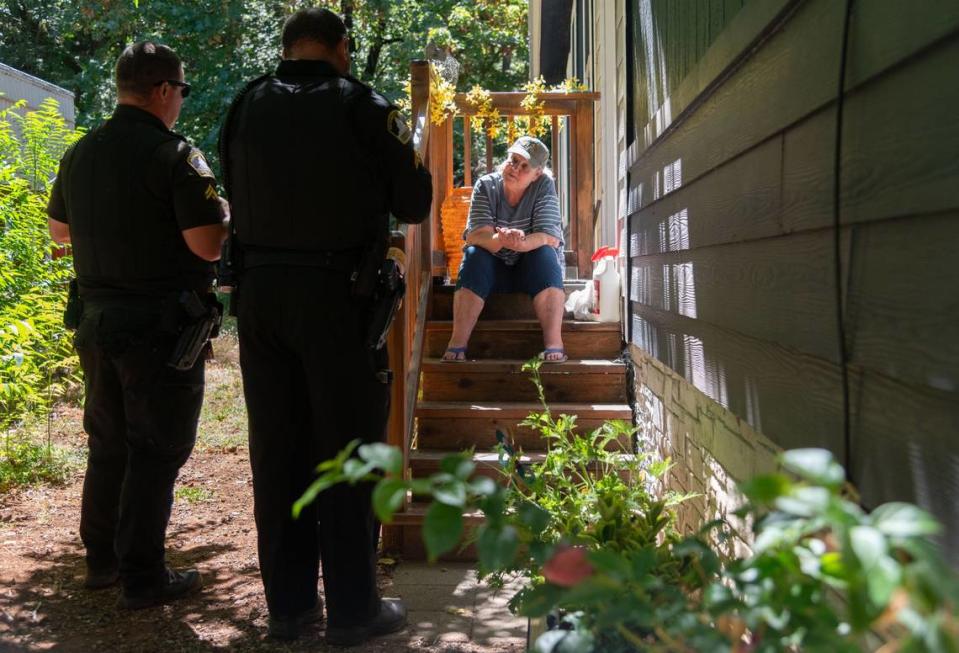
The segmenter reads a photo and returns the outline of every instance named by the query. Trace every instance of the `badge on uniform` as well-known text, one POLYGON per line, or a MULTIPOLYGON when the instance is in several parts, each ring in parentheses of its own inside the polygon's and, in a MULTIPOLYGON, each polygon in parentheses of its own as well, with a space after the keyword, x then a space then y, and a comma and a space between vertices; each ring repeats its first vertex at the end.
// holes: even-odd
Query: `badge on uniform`
POLYGON ((205 159, 201 151, 196 148, 192 148, 187 159, 188 164, 202 177, 216 178, 205 159))
POLYGON ((387 120, 387 130, 404 145, 408 143, 412 136, 412 132, 398 110, 395 109, 389 113, 387 120))

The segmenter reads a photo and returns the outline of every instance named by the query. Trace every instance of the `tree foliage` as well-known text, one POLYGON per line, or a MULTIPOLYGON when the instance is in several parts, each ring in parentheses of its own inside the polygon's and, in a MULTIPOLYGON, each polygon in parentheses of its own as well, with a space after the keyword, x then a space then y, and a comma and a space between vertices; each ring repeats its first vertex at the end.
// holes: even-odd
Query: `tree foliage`
POLYGON ((279 34, 283 19, 298 8, 314 5, 326 6, 343 15, 350 29, 354 74, 394 100, 403 95, 411 59, 422 58, 427 41, 449 46, 460 62, 459 90, 466 90, 477 84, 495 90, 517 89, 528 77, 527 0, 322 0, 310 3, 299 0, 223 0, 202 4, 189 0, 61 0, 0 0, 0 61, 75 92, 79 125, 88 126, 101 122, 112 110, 115 99, 112 83, 114 61, 127 43, 152 38, 172 46, 186 62, 186 76, 195 90, 185 105, 177 128, 215 160, 215 145, 219 127, 230 101, 245 81, 270 71, 280 58, 279 34))

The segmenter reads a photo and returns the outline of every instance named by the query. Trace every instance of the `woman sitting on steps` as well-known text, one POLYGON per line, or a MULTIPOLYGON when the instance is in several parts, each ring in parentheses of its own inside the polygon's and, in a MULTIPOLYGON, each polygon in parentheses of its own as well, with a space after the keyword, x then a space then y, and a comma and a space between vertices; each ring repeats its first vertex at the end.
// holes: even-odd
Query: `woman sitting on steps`
POLYGON ((539 354, 542 361, 555 363, 567 360, 561 334, 565 297, 562 266, 563 242, 558 200, 552 175, 546 166, 549 155, 548 148, 536 138, 522 136, 508 150, 509 158, 493 173, 481 177, 474 186, 468 220, 464 235, 466 246, 454 295, 452 335, 442 361, 465 362, 468 341, 490 292, 525 292, 532 297, 534 310, 543 330, 544 350, 539 354))

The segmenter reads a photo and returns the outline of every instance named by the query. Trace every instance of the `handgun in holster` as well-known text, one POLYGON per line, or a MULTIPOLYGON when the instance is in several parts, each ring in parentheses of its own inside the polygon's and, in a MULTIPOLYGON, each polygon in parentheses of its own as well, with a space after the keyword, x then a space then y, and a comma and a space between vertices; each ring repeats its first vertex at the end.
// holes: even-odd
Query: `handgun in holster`
POLYGON ((185 322, 181 328, 171 356, 167 364, 175 369, 183 371, 191 369, 205 349, 210 340, 218 335, 222 319, 223 305, 211 294, 203 300, 195 291, 183 291, 178 298, 178 304, 185 318, 185 322))
POLYGON ((366 345, 375 350, 381 349, 385 343, 389 329, 405 293, 406 286, 402 271, 396 260, 388 256, 388 245, 385 239, 371 244, 365 251, 353 278, 352 294, 357 297, 370 299, 370 319, 365 337, 366 345))
POLYGON ((382 262, 378 274, 371 307, 371 317, 366 339, 366 343, 371 349, 378 350, 384 346, 392 323, 401 305, 406 289, 406 283, 400 263, 394 257, 388 256, 382 262))
POLYGON ((66 329, 70 330, 74 330, 78 329, 82 317, 83 309, 83 304, 79 294, 78 282, 76 278, 72 278, 69 283, 67 300, 63 316, 63 322, 66 329))

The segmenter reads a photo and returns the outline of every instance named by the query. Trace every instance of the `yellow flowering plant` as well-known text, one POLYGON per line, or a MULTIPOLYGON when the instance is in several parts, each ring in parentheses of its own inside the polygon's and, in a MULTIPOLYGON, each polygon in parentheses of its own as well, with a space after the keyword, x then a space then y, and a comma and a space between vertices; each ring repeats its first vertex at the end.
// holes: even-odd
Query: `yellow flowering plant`
POLYGON ((474 86, 468 93, 466 97, 468 103, 475 108, 474 121, 471 126, 475 132, 480 134, 485 133, 488 137, 493 139, 497 138, 501 130, 501 114, 493 105, 491 93, 478 85, 474 86))
POLYGON ((550 121, 544 114, 545 104, 540 96, 548 91, 544 80, 541 76, 524 85, 523 90, 527 92, 520 105, 527 113, 524 121, 526 125, 525 133, 535 137, 543 136, 548 129, 550 121))
POLYGON ((456 89, 454 85, 444 79, 440 74, 435 64, 431 64, 430 87, 430 120, 433 125, 442 125, 447 118, 455 114, 457 109, 455 102, 456 89))

